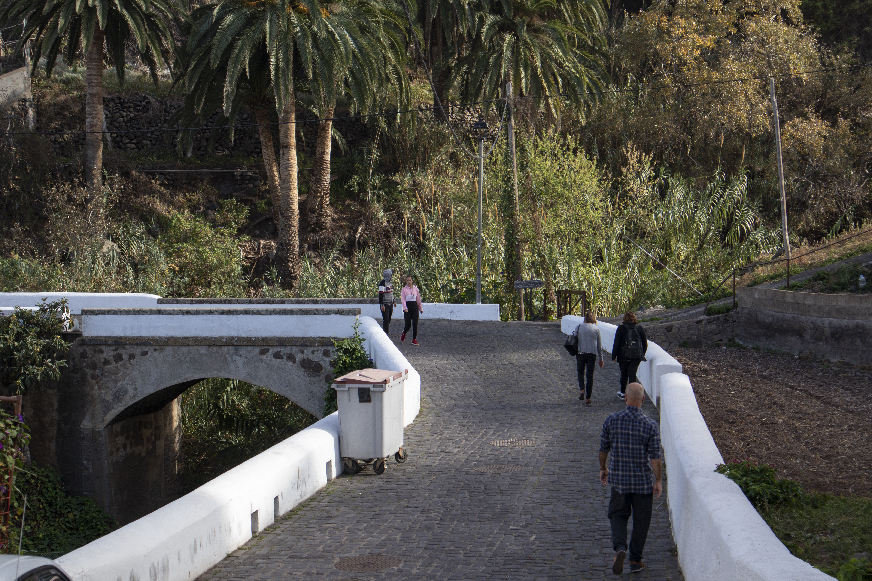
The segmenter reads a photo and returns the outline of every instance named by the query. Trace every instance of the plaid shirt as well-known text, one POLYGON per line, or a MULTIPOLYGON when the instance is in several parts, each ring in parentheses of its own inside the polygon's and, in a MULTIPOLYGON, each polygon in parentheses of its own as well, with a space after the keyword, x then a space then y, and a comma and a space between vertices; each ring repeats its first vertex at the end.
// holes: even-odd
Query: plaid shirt
POLYGON ((616 412, 607 417, 602 427, 600 452, 610 453, 608 482, 619 494, 652 494, 654 481, 653 470, 648 459, 658 459, 662 457, 660 437, 656 423, 644 415, 640 408, 628 405, 624 411, 616 412))

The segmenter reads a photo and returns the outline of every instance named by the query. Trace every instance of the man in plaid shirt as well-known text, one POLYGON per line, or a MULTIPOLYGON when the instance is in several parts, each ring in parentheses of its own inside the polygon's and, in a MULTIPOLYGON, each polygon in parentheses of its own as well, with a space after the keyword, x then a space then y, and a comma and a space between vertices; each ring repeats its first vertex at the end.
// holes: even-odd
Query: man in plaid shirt
POLYGON ((603 485, 610 484, 612 488, 608 511, 611 528, 613 547, 616 553, 612 569, 615 574, 622 574, 627 551, 627 526, 631 512, 633 517, 633 529, 629 547, 631 573, 637 573, 645 569, 646 565, 642 561, 642 555, 652 514, 654 495, 659 498, 662 492, 662 455, 658 425, 642 413, 641 408, 644 401, 644 389, 640 383, 631 383, 626 390, 626 410, 611 414, 603 424, 599 456, 600 478, 603 485), (608 470, 605 463, 611 451, 608 470))

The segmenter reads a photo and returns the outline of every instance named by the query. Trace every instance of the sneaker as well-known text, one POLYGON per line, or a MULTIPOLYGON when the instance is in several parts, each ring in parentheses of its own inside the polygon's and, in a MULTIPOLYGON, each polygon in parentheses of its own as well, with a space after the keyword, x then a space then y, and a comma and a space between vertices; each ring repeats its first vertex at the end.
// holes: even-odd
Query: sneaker
POLYGON ((415 339, 413 339, 411 343, 411 344, 415 346, 419 346, 419 344, 417 340, 415 339))
POLYGON ((577 399, 582 400, 584 399, 584 398, 583 394, 578 396, 580 397, 577 399))
POLYGON ((618 550, 615 555, 615 559, 612 568, 612 572, 619 575, 623 573, 624 562, 626 555, 626 550, 618 550))
POLYGON ((592 405, 591 404, 591 399, 586 399, 585 401, 585 405, 588 406, 592 405))
POLYGON ((625 400, 625 394, 619 391, 618 393, 617 391, 617 397, 622 400, 625 400))
POLYGON ((638 573, 642 571, 646 568, 646 564, 643 561, 633 562, 631 560, 630 565, 631 573, 638 573))
POLYGON ((402 333, 400 338, 401 342, 404 342, 406 337, 406 333, 402 333))

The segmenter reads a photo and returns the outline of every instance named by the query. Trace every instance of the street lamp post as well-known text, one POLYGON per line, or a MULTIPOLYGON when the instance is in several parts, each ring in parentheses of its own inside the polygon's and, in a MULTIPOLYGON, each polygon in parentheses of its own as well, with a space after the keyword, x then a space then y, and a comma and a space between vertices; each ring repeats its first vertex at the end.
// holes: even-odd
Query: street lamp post
POLYGON ((488 136, 488 126, 482 117, 473 124, 473 132, 478 141, 478 159, 479 165, 478 188, 478 232, 477 255, 476 284, 476 304, 481 304, 481 275, 482 253, 482 217, 483 195, 484 167, 484 141, 488 136))

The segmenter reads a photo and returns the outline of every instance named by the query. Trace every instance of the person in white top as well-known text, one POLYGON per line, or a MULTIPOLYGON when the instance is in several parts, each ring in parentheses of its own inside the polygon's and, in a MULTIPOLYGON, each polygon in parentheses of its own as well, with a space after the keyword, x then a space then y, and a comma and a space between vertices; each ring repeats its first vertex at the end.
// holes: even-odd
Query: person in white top
POLYGON ((420 292, 417 286, 413 285, 413 279, 411 275, 407 275, 405 279, 405 285, 400 292, 401 301, 404 314, 405 325, 401 337, 401 341, 404 341, 407 333, 411 327, 413 331, 412 345, 418 346, 417 336, 418 328, 419 313, 423 313, 422 301, 420 292))
POLYGON ((603 367, 602 347, 601 334, 596 322, 595 316, 591 311, 585 314, 584 322, 577 327, 576 332, 578 339, 578 352, 576 357, 579 388, 581 392, 578 399, 584 399, 585 405, 590 405, 591 401, 594 367, 597 361, 600 367, 603 367))

